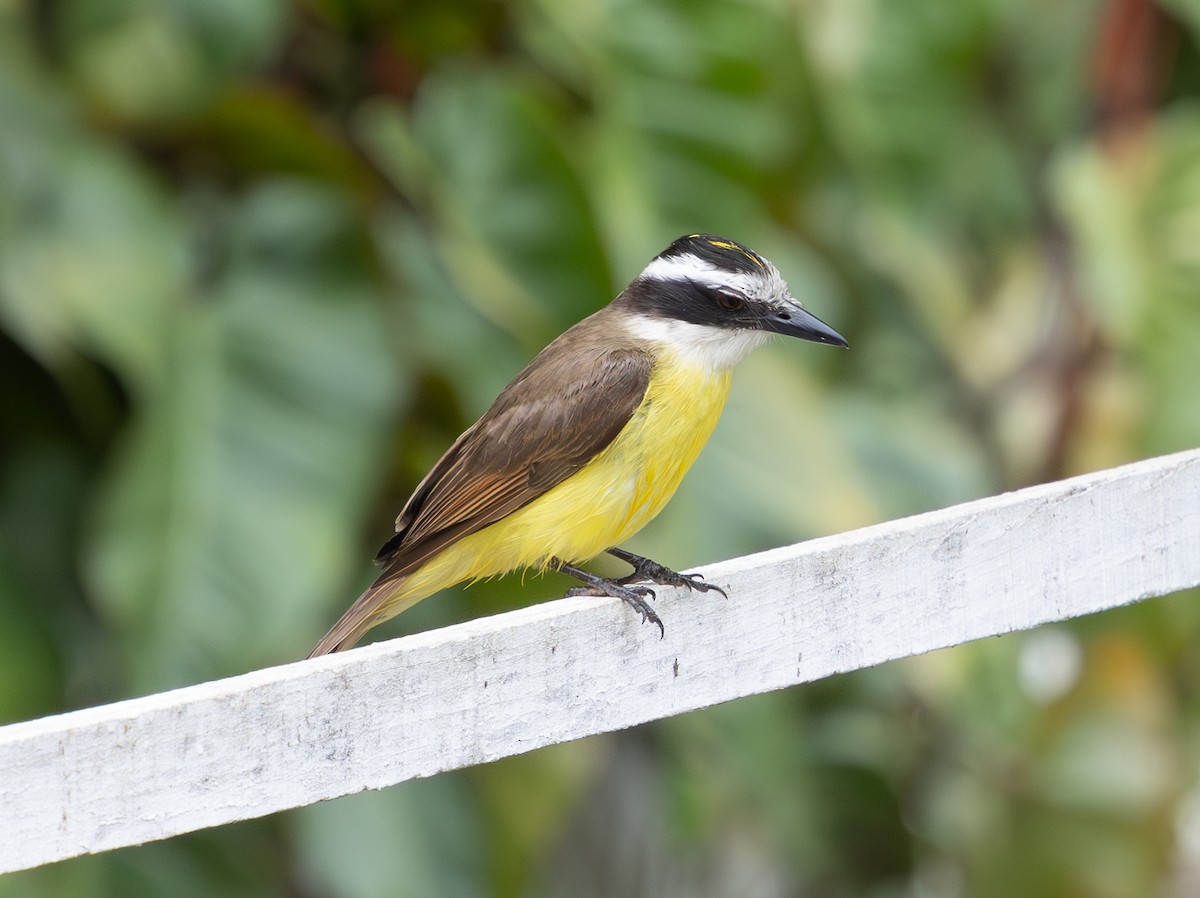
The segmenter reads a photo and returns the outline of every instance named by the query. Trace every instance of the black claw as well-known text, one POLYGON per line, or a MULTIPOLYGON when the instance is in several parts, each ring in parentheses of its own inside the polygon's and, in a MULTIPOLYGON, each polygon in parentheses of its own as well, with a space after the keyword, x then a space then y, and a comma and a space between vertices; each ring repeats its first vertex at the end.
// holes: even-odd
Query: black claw
POLYGON ((590 595, 605 595, 621 599, 640 614, 643 623, 650 622, 658 626, 660 630, 660 639, 665 637, 665 628, 660 618, 646 602, 647 597, 652 600, 656 598, 656 591, 646 586, 628 586, 621 582, 603 578, 570 564, 559 561, 554 564, 558 570, 583 581, 587 585, 570 589, 567 594, 571 596, 590 595))
POLYGON ((715 591, 728 598, 726 591, 715 584, 704 581, 699 573, 681 574, 651 560, 615 547, 607 550, 608 553, 624 561, 633 567, 633 572, 625 577, 614 579, 602 578, 574 565, 553 558, 551 566, 583 582, 585 586, 572 588, 567 594, 572 596, 587 595, 605 595, 621 599, 639 613, 643 623, 651 622, 660 628, 660 639, 665 637, 665 628, 661 620, 646 601, 656 599, 655 591, 649 587, 637 584, 646 582, 704 592, 715 591))
POLYGON ((715 591, 721 594, 724 598, 728 599, 728 596, 724 589, 712 583, 707 582, 701 579, 702 575, 699 573, 681 575, 685 578, 684 586, 689 589, 695 589, 702 592, 715 591))
POLYGON ((607 552, 631 565, 634 569, 632 573, 614 582, 623 585, 644 581, 704 592, 711 591, 719 592, 723 597, 728 598, 727 594, 720 586, 702 580, 699 573, 681 574, 645 557, 615 547, 607 550, 607 552))

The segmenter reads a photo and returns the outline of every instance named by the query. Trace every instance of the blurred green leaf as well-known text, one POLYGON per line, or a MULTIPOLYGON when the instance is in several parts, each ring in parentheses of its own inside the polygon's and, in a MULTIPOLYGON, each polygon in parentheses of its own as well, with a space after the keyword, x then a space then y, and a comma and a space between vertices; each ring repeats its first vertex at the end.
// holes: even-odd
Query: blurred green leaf
POLYGON ((354 524, 376 475, 387 412, 395 401, 397 379, 382 333, 381 312, 374 289, 339 256, 351 222, 344 204, 327 191, 293 182, 265 186, 229 215, 227 268, 209 296, 178 306, 165 338, 172 366, 163 388, 146 407, 108 484, 93 529, 90 569, 105 610, 128 641, 140 688, 158 688, 237 670, 242 664, 269 664, 301 654, 323 604, 343 586, 354 559, 354 524))
POLYGON ((8 61, 0 63, 10 77, 0 76, 0 116, 25 123, 21 129, 0 129, 0 305, 0 314, 12 334, 49 366, 59 365, 74 346, 97 355, 120 372, 131 388, 146 389, 161 375, 165 361, 159 341, 166 301, 180 291, 185 274, 181 222, 151 179, 145 177, 131 159, 103 140, 93 140, 71 120, 70 102, 38 74, 28 56, 0 54, 8 61))
POLYGON ((279 0, 256 0, 247 4, 230 0, 167 0, 161 3, 115 0, 101 4, 81 0, 60 4, 52 18, 58 43, 74 76, 86 96, 108 114, 139 123, 178 118, 204 108, 227 78, 265 60, 280 38, 287 4, 279 0))
POLYGON ((303 809, 294 816, 299 873, 316 893, 341 898, 420 898, 427 895, 468 896, 489 894, 484 885, 485 850, 463 774, 459 773, 431 779, 414 781, 384 792, 367 792, 303 809))

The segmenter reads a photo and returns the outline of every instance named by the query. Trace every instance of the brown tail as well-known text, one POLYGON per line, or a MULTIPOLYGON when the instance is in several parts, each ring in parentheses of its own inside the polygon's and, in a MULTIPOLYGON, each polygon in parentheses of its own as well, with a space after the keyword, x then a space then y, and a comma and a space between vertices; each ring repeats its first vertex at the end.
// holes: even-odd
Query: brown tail
POLYGON ((403 610, 407 605, 401 604, 388 607, 389 601, 402 586, 406 578, 386 578, 381 577, 363 592, 334 625, 322 638, 307 657, 312 658, 351 648, 369 629, 403 610))

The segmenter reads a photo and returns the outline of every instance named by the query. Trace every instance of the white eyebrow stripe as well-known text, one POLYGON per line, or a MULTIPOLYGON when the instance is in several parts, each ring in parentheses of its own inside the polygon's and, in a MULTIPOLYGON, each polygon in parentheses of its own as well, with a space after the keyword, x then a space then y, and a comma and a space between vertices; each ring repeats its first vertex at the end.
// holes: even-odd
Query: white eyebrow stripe
POLYGON ((641 277, 657 280, 676 281, 689 280, 708 281, 711 274, 717 270, 716 266, 691 254, 684 254, 670 257, 658 257, 651 261, 641 273, 641 277))
POLYGON ((728 286, 748 294, 755 292, 755 285, 763 282, 764 278, 779 278, 766 268, 761 276, 750 272, 732 272, 690 254, 666 258, 660 257, 652 260, 638 277, 651 280, 674 282, 692 281, 712 287, 728 286))

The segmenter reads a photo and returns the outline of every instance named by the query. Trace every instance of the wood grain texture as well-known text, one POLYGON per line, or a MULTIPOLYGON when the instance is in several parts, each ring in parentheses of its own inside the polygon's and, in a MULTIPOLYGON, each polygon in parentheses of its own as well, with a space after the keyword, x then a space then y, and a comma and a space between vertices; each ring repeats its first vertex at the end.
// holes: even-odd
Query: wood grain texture
POLYGON ((0 872, 163 838, 483 762, 959 643, 1086 614, 1200 584, 1200 451, 1190 451, 699 568, 731 598, 661 589, 657 607, 667 626, 664 640, 612 598, 567 599, 338 654, 133 700, 0 728, 0 872))

